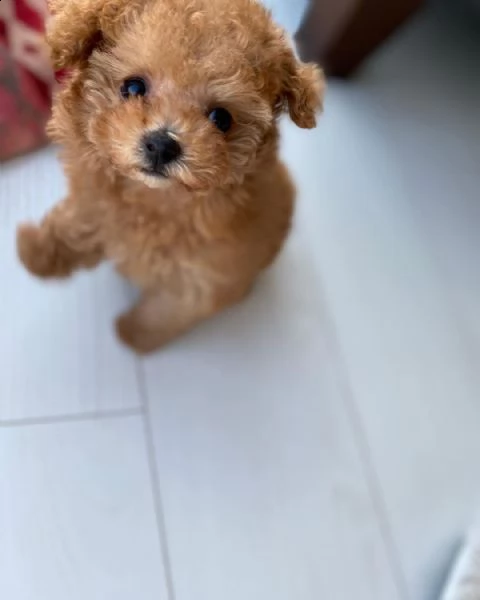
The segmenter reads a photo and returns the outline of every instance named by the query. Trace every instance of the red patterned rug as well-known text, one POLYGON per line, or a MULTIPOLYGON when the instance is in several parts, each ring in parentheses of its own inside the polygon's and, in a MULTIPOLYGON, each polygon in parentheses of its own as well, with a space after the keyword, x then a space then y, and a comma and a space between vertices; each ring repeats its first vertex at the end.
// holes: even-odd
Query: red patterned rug
POLYGON ((44 129, 49 115, 53 75, 50 69, 42 32, 47 12, 45 0, 0 0, 0 161, 33 150, 47 142, 44 129))

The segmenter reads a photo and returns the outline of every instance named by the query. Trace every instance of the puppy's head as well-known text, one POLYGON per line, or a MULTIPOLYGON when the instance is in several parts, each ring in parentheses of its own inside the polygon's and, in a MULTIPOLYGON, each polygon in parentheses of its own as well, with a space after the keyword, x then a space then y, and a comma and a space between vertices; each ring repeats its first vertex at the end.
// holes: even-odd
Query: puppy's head
POLYGON ((87 154, 100 164, 106 164, 116 172, 154 187, 179 183, 191 189, 205 189, 241 180, 274 141, 279 113, 286 111, 298 126, 311 129, 316 123, 316 112, 321 106, 323 83, 320 71, 314 66, 300 63, 296 58, 283 32, 273 24, 269 14, 256 0, 50 0, 52 16, 47 35, 55 68, 69 70, 71 74, 57 100, 51 127, 52 136, 64 144, 80 143, 87 154))

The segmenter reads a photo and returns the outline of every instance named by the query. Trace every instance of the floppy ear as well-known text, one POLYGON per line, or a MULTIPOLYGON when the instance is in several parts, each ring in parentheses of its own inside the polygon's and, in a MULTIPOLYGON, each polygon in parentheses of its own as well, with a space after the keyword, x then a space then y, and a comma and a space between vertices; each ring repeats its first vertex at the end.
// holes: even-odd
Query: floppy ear
POLYGON ((323 72, 318 66, 312 63, 304 63, 297 59, 293 50, 287 42, 283 41, 282 64, 282 100, 284 108, 289 112, 290 117, 297 126, 310 129, 316 126, 316 114, 323 109, 323 100, 325 88, 325 80, 323 72))
POLYGON ((316 127, 316 114, 323 109, 323 99, 325 86, 325 82, 323 73, 315 64, 304 64, 297 61, 293 72, 288 73, 285 80, 284 96, 286 100, 290 117, 297 126, 310 129, 316 127))
POLYGON ((50 47, 53 65, 58 70, 72 67, 87 60, 95 47, 114 38, 119 27, 125 22, 125 18, 140 6, 146 0, 49 0, 49 7, 52 15, 47 26, 47 41, 50 47))

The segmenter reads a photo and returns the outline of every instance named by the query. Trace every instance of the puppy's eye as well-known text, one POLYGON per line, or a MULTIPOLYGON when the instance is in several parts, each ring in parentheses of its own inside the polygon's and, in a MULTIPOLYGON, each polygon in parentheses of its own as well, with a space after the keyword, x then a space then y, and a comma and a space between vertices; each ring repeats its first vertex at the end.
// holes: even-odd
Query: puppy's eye
POLYGON ((120 91, 123 98, 126 99, 136 97, 141 97, 147 95, 147 84, 142 78, 136 77, 127 79, 123 84, 120 91))
POLYGON ((231 114, 227 110, 223 108, 214 108, 208 115, 209 120, 221 131, 224 133, 228 132, 231 128, 233 124, 233 118, 231 114))

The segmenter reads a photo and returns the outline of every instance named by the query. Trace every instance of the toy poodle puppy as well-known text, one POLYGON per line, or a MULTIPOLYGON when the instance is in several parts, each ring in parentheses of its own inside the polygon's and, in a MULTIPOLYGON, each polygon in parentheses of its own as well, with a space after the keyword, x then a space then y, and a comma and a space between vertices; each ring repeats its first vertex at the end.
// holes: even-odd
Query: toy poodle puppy
POLYGON ((69 189, 67 197, 47 214, 40 225, 26 224, 19 228, 17 242, 20 259, 31 273, 44 278, 68 276, 78 269, 95 267, 101 260, 112 260, 119 272, 142 290, 138 303, 116 321, 119 338, 140 353, 153 351, 217 312, 241 300, 248 293, 257 275, 273 261, 283 244, 291 224, 295 192, 287 171, 278 158, 278 119, 285 110, 299 127, 314 128, 322 100, 323 80, 319 68, 298 62, 284 32, 273 23, 267 10, 257 0, 50 0, 52 17, 46 34, 55 68, 68 74, 55 99, 49 132, 53 140, 60 143, 69 189))

